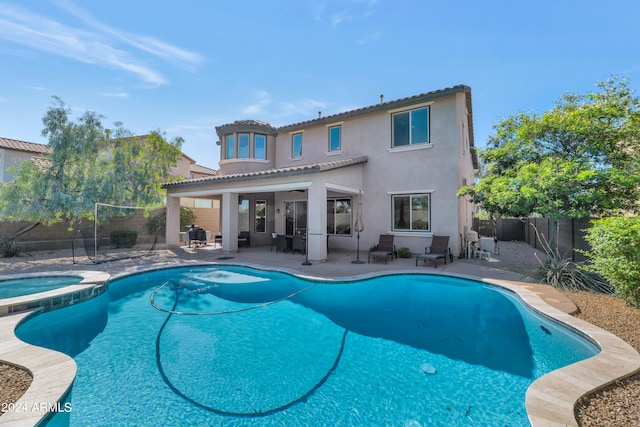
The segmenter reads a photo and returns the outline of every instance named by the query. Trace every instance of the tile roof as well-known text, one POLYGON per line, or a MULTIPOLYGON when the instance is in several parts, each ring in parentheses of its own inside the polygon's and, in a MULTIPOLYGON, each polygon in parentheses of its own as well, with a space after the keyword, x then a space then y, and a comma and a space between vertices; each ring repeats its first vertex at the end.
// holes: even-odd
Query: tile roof
POLYGON ((329 123, 347 118, 377 111, 381 111, 427 101, 438 98, 451 95, 462 92, 470 94, 471 88, 465 85, 458 85, 451 87, 391 101, 378 103, 370 106, 344 112, 279 127, 277 129, 278 132, 285 131, 290 131, 304 128, 313 125, 329 123))
POLYGON ((23 141, 0 137, 0 148, 39 154, 50 153, 51 149, 46 145, 35 143, 23 141))
POLYGON ((360 156, 360 157, 331 161, 306 164, 281 168, 277 168, 254 172, 219 175, 166 183, 162 186, 165 188, 173 188, 208 183, 217 183, 233 181, 251 180, 258 177, 287 176, 326 171, 367 162, 368 156, 360 156))
POLYGON ((190 172, 205 175, 217 175, 218 171, 201 165, 195 164, 191 164, 190 167, 190 172))

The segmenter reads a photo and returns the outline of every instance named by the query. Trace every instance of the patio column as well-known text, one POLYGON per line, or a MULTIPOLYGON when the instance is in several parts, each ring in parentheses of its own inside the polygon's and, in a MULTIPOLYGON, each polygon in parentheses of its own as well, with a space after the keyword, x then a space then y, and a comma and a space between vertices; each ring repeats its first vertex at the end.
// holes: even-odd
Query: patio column
POLYGON ((236 253, 238 248, 238 193, 232 193, 226 192, 222 194, 221 207, 221 223, 222 245, 223 253, 236 253))
POLYGON ((309 188, 308 193, 308 201, 307 218, 308 230, 307 234, 308 256, 310 261, 314 261, 325 262, 327 258, 326 217, 327 190, 324 182, 319 182, 315 181, 309 188))
POLYGON ((180 232, 185 230, 180 230, 180 198, 168 196, 167 199, 165 237, 167 245, 178 245, 182 243, 180 240, 180 232))

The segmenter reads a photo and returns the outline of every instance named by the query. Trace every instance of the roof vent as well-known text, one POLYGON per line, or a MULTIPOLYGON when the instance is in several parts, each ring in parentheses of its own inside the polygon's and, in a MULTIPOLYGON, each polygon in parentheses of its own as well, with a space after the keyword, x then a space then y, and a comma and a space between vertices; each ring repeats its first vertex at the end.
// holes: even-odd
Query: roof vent
POLYGON ((380 104, 384 103, 383 102, 384 96, 384 94, 380 94, 380 104))
POLYGON ((318 111, 318 118, 322 118, 321 117, 322 112, 320 111, 318 111))

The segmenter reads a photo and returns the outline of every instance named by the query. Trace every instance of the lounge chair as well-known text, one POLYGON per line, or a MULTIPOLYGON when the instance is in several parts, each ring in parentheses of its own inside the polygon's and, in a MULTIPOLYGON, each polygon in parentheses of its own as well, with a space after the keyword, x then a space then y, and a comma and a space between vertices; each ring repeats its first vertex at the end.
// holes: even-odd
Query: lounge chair
POLYGON ((453 262, 453 256, 450 251, 448 246, 449 244, 449 236, 436 236, 434 235, 432 239, 431 246, 425 248, 425 254, 419 254, 416 258, 416 266, 418 266, 419 260, 423 259, 426 265, 427 260, 432 260, 434 263, 434 268, 437 268, 437 259, 443 258, 446 266, 447 261, 447 257, 449 257, 451 262, 453 262))
POLYGON ((384 257, 385 261, 385 264, 387 264, 387 260, 390 256, 393 261, 395 253, 394 240, 394 235, 382 234, 379 237, 379 242, 376 250, 369 252, 368 261, 370 264, 371 258, 384 257))

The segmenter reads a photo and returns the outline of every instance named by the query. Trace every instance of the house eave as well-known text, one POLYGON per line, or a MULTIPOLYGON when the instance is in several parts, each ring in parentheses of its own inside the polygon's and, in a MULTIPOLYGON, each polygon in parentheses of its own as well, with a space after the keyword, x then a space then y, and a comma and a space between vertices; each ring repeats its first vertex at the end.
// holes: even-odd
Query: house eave
POLYGON ((198 178, 168 183, 163 184, 163 188, 168 189, 178 189, 195 186, 208 185, 222 185, 229 183, 259 180, 280 177, 293 177, 303 175, 313 174, 355 165, 366 163, 368 159, 366 155, 359 157, 336 161, 322 162, 299 166, 292 167, 278 168, 255 172, 232 174, 198 178))

